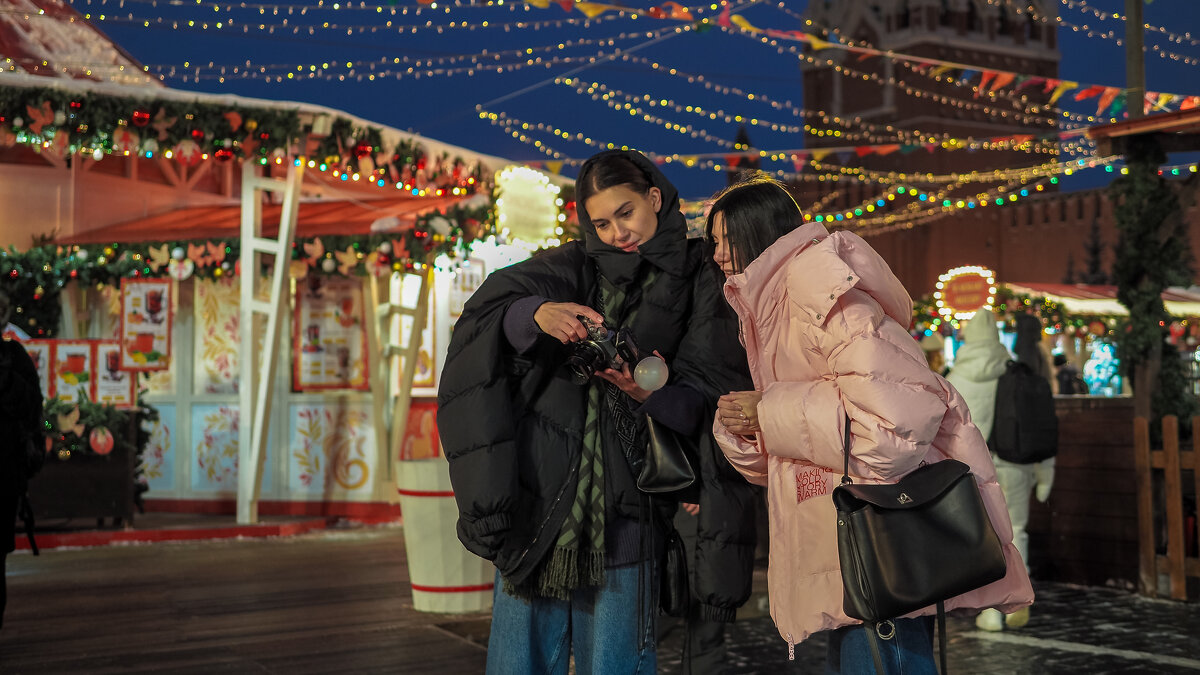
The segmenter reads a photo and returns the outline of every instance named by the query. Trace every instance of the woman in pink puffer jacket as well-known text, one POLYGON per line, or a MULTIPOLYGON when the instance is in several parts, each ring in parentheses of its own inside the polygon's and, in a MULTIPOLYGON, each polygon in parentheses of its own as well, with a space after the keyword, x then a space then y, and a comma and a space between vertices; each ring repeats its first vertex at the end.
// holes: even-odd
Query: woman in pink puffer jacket
MULTIPOLYGON (((851 418, 851 476, 856 483, 894 482, 922 464, 953 458, 970 465, 995 530, 1003 543, 1009 570, 1004 579, 946 601, 947 611, 997 607, 1008 613, 1033 602, 1033 592, 1021 558, 1012 544, 1012 528, 988 449, 959 392, 927 367, 922 351, 906 331, 912 316, 912 299, 881 257, 860 237, 844 230, 830 234, 821 224, 804 223, 796 204, 780 183, 758 177, 728 189, 715 202, 708 219, 708 232, 716 247, 714 259, 726 274, 725 296, 738 314, 756 391, 730 393, 722 398, 713 431, 729 461, 751 482, 767 486, 770 529, 769 597, 772 616, 789 649, 818 631, 831 630, 828 672, 874 672, 865 634, 843 611, 843 592, 831 494, 842 478, 844 414, 851 418)), ((897 637, 882 644, 891 672, 933 672, 932 621, 934 606, 896 621, 897 637)))

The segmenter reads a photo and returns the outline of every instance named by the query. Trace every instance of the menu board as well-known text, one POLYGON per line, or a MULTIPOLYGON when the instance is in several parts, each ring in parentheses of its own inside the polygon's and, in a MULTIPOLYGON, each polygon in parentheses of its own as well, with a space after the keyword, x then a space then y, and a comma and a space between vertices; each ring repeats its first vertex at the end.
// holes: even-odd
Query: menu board
POLYGON ((94 399, 95 369, 95 342, 88 340, 57 340, 53 346, 53 366, 51 370, 51 383, 55 396, 68 403, 83 401, 84 397, 94 399))
POLYGON ((298 391, 340 389, 368 390, 367 365, 367 338, 362 284, 356 279, 328 277, 311 274, 301 283, 297 284, 293 332, 294 348, 294 389, 298 391))
POLYGON ((169 279, 121 279, 121 311, 120 334, 121 358, 120 366, 122 370, 141 371, 164 370, 169 367, 171 334, 171 293, 173 281, 169 279))
POLYGON ((95 356, 94 400, 99 403, 121 407, 132 407, 136 401, 135 372, 120 369, 121 361, 121 344, 115 340, 96 341, 95 356))

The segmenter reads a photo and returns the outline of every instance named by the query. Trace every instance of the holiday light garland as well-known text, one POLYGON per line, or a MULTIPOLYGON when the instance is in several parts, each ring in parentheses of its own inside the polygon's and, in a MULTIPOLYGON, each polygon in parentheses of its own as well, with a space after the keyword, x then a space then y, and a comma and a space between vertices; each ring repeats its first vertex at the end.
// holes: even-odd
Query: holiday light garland
MULTIPOLYGON (((1028 96, 1019 93, 1024 87, 1044 82, 1045 78, 1000 71, 995 71, 971 65, 942 60, 931 61, 896 58, 892 60, 917 75, 930 78, 937 82, 962 87, 970 87, 975 96, 985 95, 990 99, 1003 98, 1016 105, 1022 106, 1030 113, 1055 115, 1053 107, 1028 100, 1028 96), (980 74, 980 86, 972 86, 970 74, 980 74), (1011 81, 1014 85, 1012 92, 1001 86, 1011 81)), ((865 48, 883 55, 891 55, 891 51, 880 51, 868 43, 847 38, 839 28, 826 26, 824 30, 837 37, 837 43, 865 48)), ((1090 117, 1063 110, 1061 114, 1063 118, 1081 125, 1095 121, 1095 117, 1090 117)), ((806 25, 814 25, 813 20, 806 20, 806 25)))
MULTIPOLYGON (((1072 9, 1091 13, 1100 20, 1116 19, 1124 23, 1128 23, 1126 16, 1118 12, 1109 13, 1092 7, 1082 0, 1059 0, 1062 4, 1072 9)), ((1168 39, 1182 45, 1185 41, 1194 46, 1200 45, 1200 40, 1193 38, 1190 32, 1181 35, 1172 32, 1164 27, 1153 25, 1149 23, 1143 23, 1143 29, 1164 34, 1168 39)))
MULTIPOLYGON (((103 286, 119 284, 121 278, 217 278, 240 273, 240 241, 235 238, 227 240, 202 239, 60 246, 45 245, 18 252, 15 248, 0 251, 0 276, 9 286, 15 313, 12 322, 34 337, 56 337, 59 318, 57 296, 68 283, 103 286)), ((313 274, 350 276, 381 275, 427 267, 442 255, 453 261, 462 261, 469 243, 495 232, 494 216, 491 203, 481 206, 453 205, 443 211, 418 215, 413 226, 364 236, 330 235, 297 239, 293 244, 289 272, 294 279, 313 274)))
POLYGON ((314 36, 327 31, 350 36, 385 33, 395 33, 399 35, 415 35, 426 31, 442 34, 448 31, 464 30, 469 31, 498 28, 506 32, 560 28, 567 26, 590 28, 594 24, 624 18, 621 14, 594 18, 574 17, 533 21, 524 20, 504 22, 482 21, 478 22, 454 21, 444 24, 427 21, 422 24, 401 24, 389 21, 379 24, 341 24, 326 22, 315 24, 296 24, 285 20, 279 23, 249 23, 232 19, 215 22, 173 19, 162 17, 138 17, 131 13, 123 16, 86 14, 84 18, 90 21, 186 32, 202 32, 210 30, 227 32, 282 34, 314 36))
POLYGON ((408 70, 458 64, 466 62, 475 67, 485 67, 499 63, 504 59, 518 58, 525 62, 534 52, 553 52, 572 47, 597 44, 612 46, 619 40, 652 38, 658 34, 652 30, 634 33, 623 33, 612 37, 580 39, 535 47, 497 51, 486 51, 468 54, 447 55, 435 58, 387 57, 372 61, 347 61, 344 66, 339 62, 329 60, 304 64, 279 64, 257 65, 248 60, 239 64, 217 64, 211 61, 205 65, 196 65, 186 62, 181 66, 160 65, 147 67, 150 71, 157 72, 161 78, 171 78, 184 75, 201 79, 215 79, 234 76, 249 77, 286 75, 290 72, 299 73, 306 77, 316 77, 357 76, 357 70, 365 69, 374 73, 382 72, 393 65, 409 66, 408 70))
POLYGON ((410 190, 416 195, 471 194, 486 187, 484 166, 469 166, 460 158, 428 157, 417 142, 401 138, 395 146, 385 147, 381 129, 338 116, 309 114, 283 108, 155 97, 155 89, 148 90, 145 96, 128 96, 36 86, 32 87, 0 87, 0 147, 21 144, 59 156, 87 155, 98 161, 109 155, 153 157, 157 155, 191 166, 203 161, 257 160, 260 164, 292 162, 309 136, 320 136, 314 160, 343 180, 357 175, 369 182, 410 190))

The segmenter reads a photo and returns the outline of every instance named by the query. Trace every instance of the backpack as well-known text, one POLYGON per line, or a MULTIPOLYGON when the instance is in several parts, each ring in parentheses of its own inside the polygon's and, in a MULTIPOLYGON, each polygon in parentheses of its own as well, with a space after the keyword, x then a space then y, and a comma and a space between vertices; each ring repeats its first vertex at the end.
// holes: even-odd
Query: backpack
POLYGON ((1058 423, 1050 382, 1034 372, 1027 364, 1009 361, 1006 372, 998 379, 993 428, 987 445, 1003 460, 1019 464, 1031 464, 1056 456, 1058 441, 1058 423))

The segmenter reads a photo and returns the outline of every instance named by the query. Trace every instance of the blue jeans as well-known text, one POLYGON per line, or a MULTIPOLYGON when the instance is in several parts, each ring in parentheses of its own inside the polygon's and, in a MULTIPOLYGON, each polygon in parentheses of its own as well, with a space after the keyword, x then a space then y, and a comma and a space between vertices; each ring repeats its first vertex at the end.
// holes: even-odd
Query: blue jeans
MULTIPOLYGON (((930 616, 894 620, 895 636, 888 640, 877 639, 886 675, 937 675, 933 647, 934 618, 930 616)), ((874 675, 876 671, 866 629, 861 624, 837 629, 829 634, 828 649, 825 675, 874 675)))
POLYGON ((604 587, 576 590, 569 601, 541 598, 529 601, 505 594, 501 577, 497 574, 486 671, 489 675, 566 675, 572 649, 577 674, 607 673, 621 674, 654 673, 656 669, 654 618, 657 613, 657 583, 653 574, 654 564, 649 562, 605 569, 604 587), (639 567, 644 575, 641 584, 648 592, 639 598, 639 567), (642 605, 642 632, 639 636, 639 601, 642 605))

